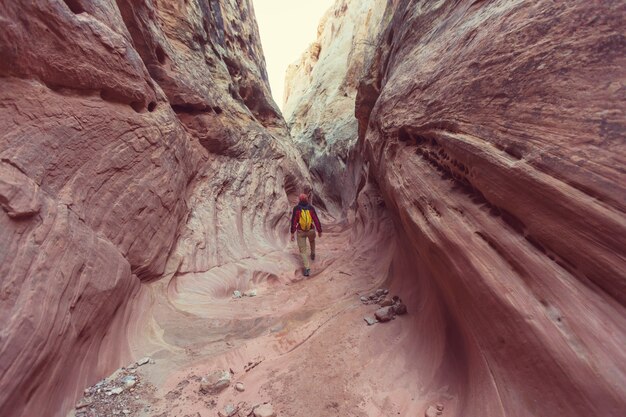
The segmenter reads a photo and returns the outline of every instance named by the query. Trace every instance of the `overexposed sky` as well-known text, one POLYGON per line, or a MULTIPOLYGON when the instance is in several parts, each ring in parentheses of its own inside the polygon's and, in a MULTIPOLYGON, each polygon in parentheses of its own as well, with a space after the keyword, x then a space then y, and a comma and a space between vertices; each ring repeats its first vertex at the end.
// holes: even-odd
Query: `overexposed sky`
POLYGON ((253 0, 255 12, 259 27, 262 45, 265 56, 270 85, 275 102, 282 110, 285 72, 289 64, 297 60, 309 45, 316 40, 317 32, 317 27, 321 18, 334 2, 336 0, 253 0))

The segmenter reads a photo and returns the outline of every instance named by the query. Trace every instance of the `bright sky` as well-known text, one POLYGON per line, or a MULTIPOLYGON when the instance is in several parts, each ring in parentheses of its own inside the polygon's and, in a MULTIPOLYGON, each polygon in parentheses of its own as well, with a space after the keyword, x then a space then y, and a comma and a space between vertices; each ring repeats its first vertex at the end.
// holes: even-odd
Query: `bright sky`
POLYGON ((259 27, 262 45, 264 51, 270 84, 274 99, 278 106, 282 108, 285 72, 289 64, 297 60, 309 45, 316 39, 318 23, 323 15, 335 1, 333 0, 253 0, 255 12, 259 27))

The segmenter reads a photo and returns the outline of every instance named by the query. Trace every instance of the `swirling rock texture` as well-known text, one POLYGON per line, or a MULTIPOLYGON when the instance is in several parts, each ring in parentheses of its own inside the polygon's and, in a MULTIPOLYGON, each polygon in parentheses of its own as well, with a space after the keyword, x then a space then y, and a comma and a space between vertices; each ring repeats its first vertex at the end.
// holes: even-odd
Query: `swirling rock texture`
POLYGON ((72 415, 202 416, 250 414, 252 405, 270 402, 279 416, 504 416, 621 416, 626 406, 625 228, 624 103, 626 10, 622 2, 419 1, 363 2, 339 0, 326 17, 317 43, 292 73, 287 108, 291 128, 317 181, 312 180, 270 95, 251 1, 220 0, 138 1, 38 0, 0 3, 0 208, 0 415, 5 416, 64 416, 86 388, 133 360, 149 355, 144 366, 121 370, 89 390, 72 415), (302 280, 298 251, 285 243, 289 203, 304 185, 313 185, 329 210, 321 210, 325 226, 310 279, 302 280), (409 313, 383 324, 366 325, 362 317, 373 317, 375 308, 359 299, 382 286, 401 296, 409 313), (204 393, 201 377, 222 371, 246 389, 204 393), (133 375, 133 392, 115 384, 119 375, 133 375), (330 140, 306 146, 318 126, 330 140))
POLYGON ((357 122, 353 115, 357 86, 365 65, 373 52, 386 3, 378 1, 357 1, 345 0, 336 2, 326 13, 319 24, 317 38, 296 62, 288 67, 285 80, 284 115, 289 125, 292 137, 302 152, 312 175, 345 215, 347 209, 354 202, 362 170, 360 155, 355 146, 357 142, 357 122))
POLYGON ((422 289, 416 299, 424 314, 437 305, 440 326, 424 323, 420 331, 425 347, 412 360, 432 372, 422 373, 419 384, 424 391, 445 386, 452 399, 444 414, 462 416, 548 416, 623 415, 626 405, 626 318, 624 306, 626 301, 626 182, 625 161, 626 8, 623 2, 560 2, 400 1, 391 3, 384 17, 386 24, 367 74, 359 85, 356 112, 367 161, 391 211, 414 273, 410 280, 422 289))
MULTIPOLYGON (((0 138, 0 271, 1 280, 0 335, 0 409, 3 416, 63 416, 83 389, 142 352, 131 351, 133 311, 139 309, 147 283, 161 277, 179 239, 200 214, 214 215, 225 194, 237 193, 237 213, 254 213, 234 241, 243 242, 243 236, 252 233, 267 246, 281 247, 286 239, 263 233, 285 216, 287 197, 307 175, 288 136, 286 126, 271 98, 256 24, 250 1, 137 1, 41 0, 0 3, 0 120, 3 129, 0 138)), ((180 270, 207 268, 229 256, 247 257, 246 248, 221 246, 218 254, 214 242, 190 252, 180 270)), ((203 230, 219 243, 220 236, 215 230, 203 230)), ((214 217, 202 221, 220 227, 214 217)), ((237 219, 228 217, 221 222, 237 224, 237 219)))

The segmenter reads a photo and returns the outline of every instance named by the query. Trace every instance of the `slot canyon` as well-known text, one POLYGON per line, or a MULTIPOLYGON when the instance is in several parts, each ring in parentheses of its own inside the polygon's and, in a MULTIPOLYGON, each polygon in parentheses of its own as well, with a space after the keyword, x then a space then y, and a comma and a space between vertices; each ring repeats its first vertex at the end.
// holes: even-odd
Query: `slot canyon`
POLYGON ((0 0, 0 416, 5 417, 260 417, 590 417, 624 417, 626 410, 626 5, 623 0, 386 0, 337 0, 320 21, 315 40, 287 70, 282 111, 272 97, 252 0, 0 0), (289 232, 292 209, 306 190, 324 225, 309 277, 303 276, 302 260, 289 232), (399 296, 407 311, 386 322, 365 322, 391 296, 399 296))

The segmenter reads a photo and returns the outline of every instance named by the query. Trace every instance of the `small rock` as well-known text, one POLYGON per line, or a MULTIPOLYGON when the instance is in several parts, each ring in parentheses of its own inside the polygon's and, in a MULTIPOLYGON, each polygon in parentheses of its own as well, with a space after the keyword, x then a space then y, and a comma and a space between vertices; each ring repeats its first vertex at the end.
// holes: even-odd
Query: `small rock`
POLYGON ((248 297, 253 297, 257 296, 257 291, 256 289, 252 289, 252 290, 247 291, 243 294, 248 297))
POLYGON ((233 292, 233 298, 240 298, 242 297, 242 293, 240 291, 236 290, 234 291, 233 292))
POLYGON ((151 358, 149 357, 143 357, 136 362, 137 366, 142 366, 150 362, 151 360, 151 358))
POLYGON ((376 297, 380 297, 384 295, 385 294, 385 290, 383 289, 378 289, 377 291, 376 289, 375 295, 376 297))
POLYGON ((126 415, 132 414, 131 413, 131 411, 127 409, 123 409, 125 410, 122 410, 122 413, 126 415))
POLYGON ((388 299, 383 299, 379 304, 381 307, 385 307, 392 306, 394 304, 392 300, 388 299))
POLYGON ((378 321, 375 319, 371 317, 364 317, 364 319, 367 323, 368 325, 372 325, 377 323, 378 321))
POLYGON ((231 381, 232 375, 229 371, 219 370, 214 372, 206 377, 203 377, 200 383, 200 391, 204 393, 215 394, 220 392, 229 386, 231 381))
POLYGON ((137 381, 136 377, 137 376, 131 375, 124 377, 121 382, 125 385, 126 388, 132 388, 136 385, 137 381))
POLYGON ((111 390, 109 393, 106 394, 118 395, 122 393, 124 389, 125 388, 119 387, 117 387, 112 389, 111 390))
POLYGON ((397 315, 403 315, 407 313, 407 308, 405 304, 401 302, 398 303, 394 305, 394 310, 397 315))
POLYGON ((259 365, 264 359, 264 357, 259 357, 251 361, 249 361, 247 365, 244 366, 244 368, 245 372, 249 372, 252 369, 259 365))
POLYGON ((77 403, 75 407, 78 410, 87 407, 91 405, 93 401, 89 399, 83 399, 77 403))
POLYGON ((382 307, 375 312, 375 316, 378 321, 382 322, 386 322, 392 320, 394 316, 394 308, 392 307, 382 307))
POLYGON ((140 398, 140 397, 136 395, 135 397, 134 395, 134 399, 136 400, 139 400, 140 398))
POLYGON ((439 411, 443 411, 444 409, 444 405, 440 403, 439 402, 436 406, 436 409, 439 411))
POLYGON ((276 417, 276 415, 273 408, 271 404, 267 403, 268 404, 263 404, 256 407, 253 412, 254 413, 254 417, 276 417))
POLYGON ((360 299, 361 302, 367 302, 368 300, 368 298, 364 296, 361 296, 360 299))
POLYGON ((235 389, 240 392, 246 391, 243 383, 239 382, 237 384, 236 382, 235 389))
POLYGON ((433 405, 429 406, 425 412, 425 417, 435 417, 439 414, 437 414, 437 410, 433 405))
POLYGON ((231 417, 237 414, 239 410, 239 407, 232 404, 227 404, 224 408, 223 412, 218 412, 218 415, 222 417, 231 417))
POLYGON ((387 295, 389 292, 389 290, 388 289, 384 289, 383 293, 385 294, 383 295, 387 295))

